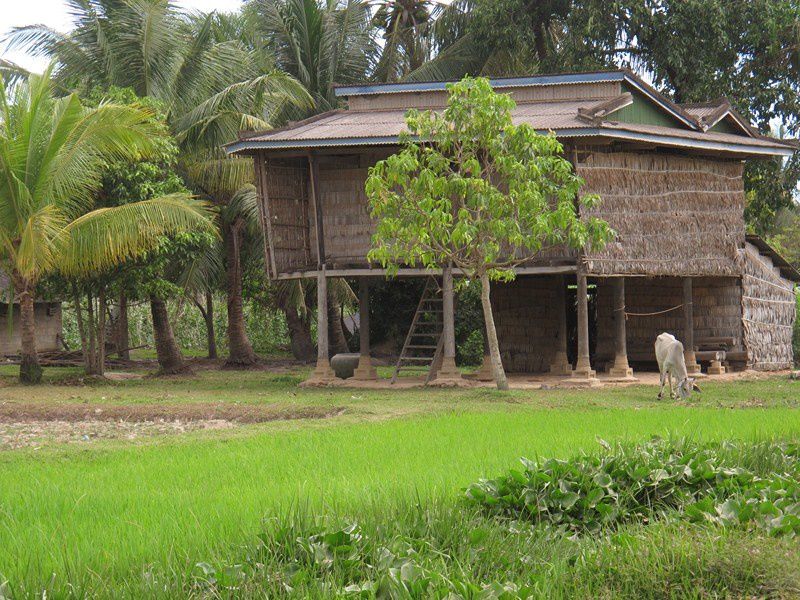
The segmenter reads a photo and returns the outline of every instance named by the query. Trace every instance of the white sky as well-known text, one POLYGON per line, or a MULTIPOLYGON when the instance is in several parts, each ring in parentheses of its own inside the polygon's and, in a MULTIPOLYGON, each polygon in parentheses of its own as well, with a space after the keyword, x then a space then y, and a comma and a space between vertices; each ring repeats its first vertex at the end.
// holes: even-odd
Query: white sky
MULTIPOLYGON (((0 0, 0 40, 13 27, 35 24, 44 24, 60 31, 68 31, 71 27, 71 23, 67 8, 63 0, 0 0)), ((213 10, 228 12, 237 10, 242 5, 242 0, 177 0, 177 4, 186 9, 191 9, 209 12, 213 10)), ((0 47, 0 55, 4 59, 12 61, 29 70, 40 71, 46 66, 46 60, 32 58, 19 50, 7 51, 3 43, 0 47)))

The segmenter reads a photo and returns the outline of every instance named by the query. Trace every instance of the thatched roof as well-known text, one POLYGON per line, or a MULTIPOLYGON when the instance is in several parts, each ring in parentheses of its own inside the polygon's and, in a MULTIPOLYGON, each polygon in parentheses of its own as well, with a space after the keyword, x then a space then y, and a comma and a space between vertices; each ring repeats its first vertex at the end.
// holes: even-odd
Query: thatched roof
POLYGON ((782 277, 790 281, 800 284, 800 272, 764 240, 759 236, 749 233, 746 237, 746 241, 756 247, 762 255, 767 256, 771 259, 774 266, 779 269, 782 277))

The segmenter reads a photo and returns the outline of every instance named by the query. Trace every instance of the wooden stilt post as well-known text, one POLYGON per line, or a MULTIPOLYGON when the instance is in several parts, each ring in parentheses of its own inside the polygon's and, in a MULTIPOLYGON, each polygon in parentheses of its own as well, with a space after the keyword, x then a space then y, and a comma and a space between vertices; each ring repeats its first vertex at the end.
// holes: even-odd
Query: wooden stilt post
POLYGON ((613 365, 609 371, 609 375, 616 378, 633 378, 633 372, 628 363, 626 339, 625 291, 625 279, 622 277, 613 278, 614 308, 614 312, 613 317, 615 325, 615 360, 613 365))
POLYGON ((578 354, 576 367, 572 374, 573 378, 590 380, 596 378, 596 373, 591 367, 590 359, 589 336, 588 309, 588 291, 587 278, 585 273, 579 270, 577 274, 577 322, 578 354))
POLYGON ((369 289, 369 280, 366 276, 359 279, 359 330, 360 354, 358 366, 354 372, 354 379, 362 381, 375 381, 377 378, 377 373, 375 367, 371 365, 370 346, 369 289))
POLYGON ((454 294, 452 268, 449 264, 443 269, 442 276, 443 341, 443 354, 442 363, 437 373, 436 382, 441 383, 447 380, 461 380, 461 375, 455 364, 455 357, 456 353, 455 344, 454 317, 454 294))
POLYGON ((475 373, 475 379, 479 381, 494 381, 493 371, 491 361, 488 339, 485 325, 481 329, 483 340, 483 357, 481 365, 475 373))
POLYGON ((549 368, 549 373, 555 375, 572 375, 572 366, 568 359, 567 350, 567 340, 566 281, 564 275, 559 275, 555 277, 556 292, 555 299, 555 307, 557 315, 557 323, 558 331, 555 352, 549 368))
POLYGON ((335 375, 330 366, 329 353, 328 299, 322 216, 322 210, 318 198, 318 182, 316 157, 310 152, 308 156, 310 198, 314 208, 314 218, 317 242, 317 331, 318 353, 316 367, 306 383, 310 385, 323 385, 335 380, 335 375))
POLYGON ((684 356, 688 374, 696 374, 700 372, 700 366, 696 361, 694 341, 693 300, 693 283, 690 277, 683 278, 683 302, 684 324, 684 337, 683 341, 684 349, 684 356))

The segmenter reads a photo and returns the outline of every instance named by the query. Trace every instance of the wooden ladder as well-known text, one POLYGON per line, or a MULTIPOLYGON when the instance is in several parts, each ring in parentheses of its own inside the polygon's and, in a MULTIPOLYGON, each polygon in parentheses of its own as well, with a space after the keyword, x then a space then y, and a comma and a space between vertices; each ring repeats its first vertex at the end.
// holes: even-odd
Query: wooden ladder
POLYGON ((427 369, 426 384, 433 379, 441 364, 443 345, 443 304, 440 285, 436 278, 428 277, 397 363, 390 383, 394 384, 397 380, 401 369, 427 369))

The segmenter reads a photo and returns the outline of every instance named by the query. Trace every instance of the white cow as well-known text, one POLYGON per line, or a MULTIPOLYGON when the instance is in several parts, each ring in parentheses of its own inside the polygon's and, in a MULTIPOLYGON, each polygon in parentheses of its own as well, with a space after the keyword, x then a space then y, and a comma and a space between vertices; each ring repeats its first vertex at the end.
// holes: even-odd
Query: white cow
POLYGON ((666 378, 669 377, 670 393, 670 398, 675 399, 675 390, 673 386, 673 375, 677 383, 677 392, 683 400, 687 399, 693 390, 702 391, 694 384, 694 378, 688 377, 684 356, 684 348, 682 343, 669 333, 662 333, 657 338, 655 344, 655 351, 660 373, 660 388, 658 399, 662 398, 666 378))

